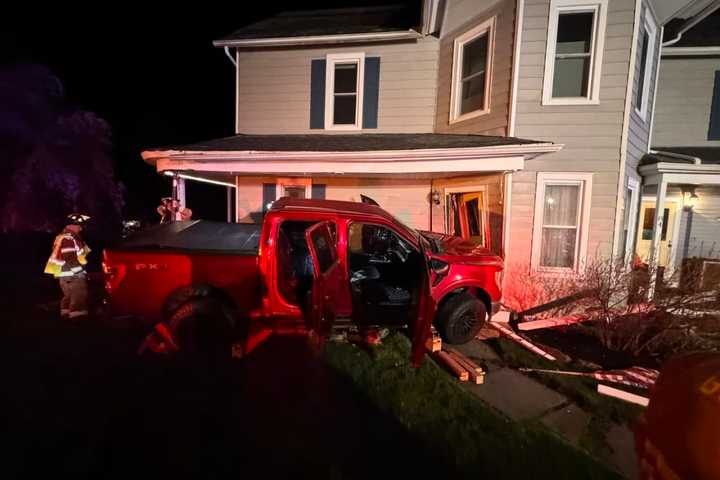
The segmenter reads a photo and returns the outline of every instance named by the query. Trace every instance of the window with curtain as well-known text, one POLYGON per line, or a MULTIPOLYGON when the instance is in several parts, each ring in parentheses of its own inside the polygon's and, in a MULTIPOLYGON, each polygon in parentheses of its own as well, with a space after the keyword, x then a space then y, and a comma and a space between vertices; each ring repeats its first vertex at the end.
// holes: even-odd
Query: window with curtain
POLYGON ((549 183, 545 185, 540 263, 540 267, 563 268, 575 268, 576 251, 579 229, 579 205, 581 201, 581 184, 553 184, 549 183))

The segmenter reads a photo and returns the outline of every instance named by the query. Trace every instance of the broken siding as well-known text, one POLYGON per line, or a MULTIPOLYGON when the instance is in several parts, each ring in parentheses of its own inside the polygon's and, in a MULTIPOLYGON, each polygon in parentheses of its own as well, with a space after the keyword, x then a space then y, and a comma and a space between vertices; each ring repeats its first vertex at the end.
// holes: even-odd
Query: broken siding
POLYGON ((720 141, 707 141, 715 72, 720 70, 720 57, 691 58, 663 57, 661 61, 657 100, 657 104, 652 141, 653 147, 672 146, 720 146, 720 141))
POLYGON ((456 21, 446 22, 446 33, 441 36, 439 59, 436 131, 442 133, 467 133, 493 135, 507 135, 513 47, 514 40, 515 0, 504 0, 488 9, 488 4, 483 2, 449 2, 447 13, 456 20, 463 19, 457 28, 449 29, 456 21), (486 114, 459 122, 450 124, 449 119, 452 83, 454 39, 494 16, 496 16, 494 49, 492 57, 492 66, 490 96, 490 111, 486 114))
POLYGON ((364 52, 367 57, 380 56, 380 67, 378 128, 366 130, 375 133, 420 133, 433 131, 435 113, 438 40, 433 37, 426 37, 416 41, 379 45, 336 46, 337 47, 240 51, 238 58, 237 100, 238 104, 238 133, 258 134, 319 133, 324 130, 310 130, 310 73, 312 60, 322 58, 330 53, 353 52, 364 52))
POLYGON ((522 138, 531 138, 564 144, 563 150, 527 161, 524 171, 513 174, 510 249, 517 261, 526 268, 531 254, 537 172, 593 172, 593 179, 588 238, 588 258, 609 254, 612 246, 620 157, 620 149, 631 44, 633 31, 635 2, 631 0, 609 0, 598 105, 559 105, 545 106, 541 104, 550 0, 526 0, 525 5, 519 71, 515 135, 522 138))
MULTIPOLYGON (((650 125, 654 107, 653 102, 658 56, 661 39, 661 31, 658 25, 655 37, 655 43, 653 49, 653 58, 648 62, 649 76, 646 85, 648 89, 647 100, 647 112, 645 121, 636 110, 636 100, 640 81, 642 52, 640 48, 641 36, 639 33, 637 40, 635 64, 629 127, 628 132, 627 159, 626 167, 629 175, 631 171, 637 177, 637 166, 641 158, 649 149, 648 143, 650 125)), ((641 12, 640 19, 642 26, 648 7, 644 1, 641 12)))

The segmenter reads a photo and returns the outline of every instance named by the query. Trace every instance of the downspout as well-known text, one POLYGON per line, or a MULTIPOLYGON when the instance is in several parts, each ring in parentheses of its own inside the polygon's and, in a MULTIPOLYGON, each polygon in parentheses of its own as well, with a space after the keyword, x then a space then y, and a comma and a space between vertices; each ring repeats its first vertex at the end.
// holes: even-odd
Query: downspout
POLYGON ((233 65, 235 69, 235 74, 236 78, 235 85, 235 134, 239 133, 239 109, 238 102, 239 78, 238 61, 238 57, 237 48, 235 54, 234 58, 230 51, 230 47, 226 46, 224 48, 224 52, 227 57, 233 65))

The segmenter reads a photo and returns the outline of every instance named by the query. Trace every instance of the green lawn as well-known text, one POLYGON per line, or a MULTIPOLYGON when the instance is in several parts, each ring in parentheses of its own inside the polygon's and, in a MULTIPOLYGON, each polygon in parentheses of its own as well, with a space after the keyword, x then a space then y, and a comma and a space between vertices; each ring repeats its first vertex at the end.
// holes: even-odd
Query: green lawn
POLYGON ((378 408, 391 414, 429 449, 438 453, 464 475, 479 478, 543 478, 594 479, 619 478, 616 474, 584 452, 573 447, 535 423, 519 423, 511 421, 480 401, 427 358, 420 369, 413 369, 409 363, 409 342, 403 335, 392 335, 382 345, 373 349, 371 353, 352 344, 327 344, 325 360, 338 372, 350 378, 358 389, 366 394, 378 408))
MULTIPOLYGON (((581 440, 581 445, 588 450, 598 455, 603 455, 608 452, 604 437, 613 422, 632 426, 638 418, 644 409, 639 406, 596 393, 598 381, 587 377, 567 376, 555 374, 537 373, 528 374, 547 386, 563 394, 584 410, 592 414, 588 430, 581 440)), ((515 368, 524 367, 528 368, 549 369, 576 371, 588 371, 583 366, 574 362, 564 365, 546 360, 541 357, 530 352, 509 339, 499 337, 488 342, 508 366, 515 368)), ((647 392, 624 386, 617 387, 647 396, 647 392)))

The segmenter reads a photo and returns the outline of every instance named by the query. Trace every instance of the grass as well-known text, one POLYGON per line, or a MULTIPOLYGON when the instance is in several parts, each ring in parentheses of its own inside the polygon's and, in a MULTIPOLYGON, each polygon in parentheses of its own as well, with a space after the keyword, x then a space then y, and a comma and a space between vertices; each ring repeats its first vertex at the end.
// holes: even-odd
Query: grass
MULTIPOLYGON (((592 378, 538 373, 528 373, 542 383, 564 395, 583 409, 592 415, 587 431, 581 440, 581 445, 589 451, 601 456, 608 453, 608 447, 604 439, 613 422, 633 426, 644 409, 639 406, 625 402, 597 393, 597 387, 598 381, 592 378)), ((488 342, 500 356, 506 364, 514 368, 526 368, 553 369, 576 371, 588 371, 583 366, 574 362, 561 366, 556 363, 544 359, 528 351, 510 340, 501 337, 488 342)), ((635 391, 631 387, 622 386, 618 388, 635 391)))
POLYGON ((338 372, 350 378, 357 388, 366 394, 379 409, 394 416, 407 430, 430 450, 437 453, 465 476, 482 476, 495 479, 531 477, 535 478, 602 479, 619 477, 588 454, 573 447, 535 423, 520 423, 511 421, 477 399, 431 361, 426 360, 420 369, 413 369, 409 363, 409 341, 401 335, 392 335, 371 353, 351 344, 327 344, 325 359, 338 372))

